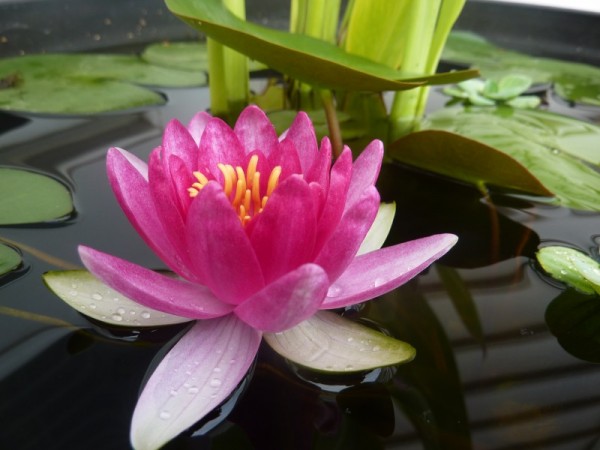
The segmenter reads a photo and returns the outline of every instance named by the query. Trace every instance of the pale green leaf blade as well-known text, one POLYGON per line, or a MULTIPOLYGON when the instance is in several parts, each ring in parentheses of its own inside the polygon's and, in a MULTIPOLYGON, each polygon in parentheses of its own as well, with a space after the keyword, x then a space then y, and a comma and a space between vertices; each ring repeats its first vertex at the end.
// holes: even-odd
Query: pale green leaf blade
POLYGON ((20 265, 22 260, 21 255, 17 251, 10 247, 4 244, 0 244, 0 276, 5 274, 15 269, 20 265))
POLYGON ((150 327, 176 324, 191 321, 189 319, 154 310, 139 304, 117 292, 97 279, 86 270, 74 270, 72 271, 51 271, 44 274, 43 278, 47 286, 60 298, 79 312, 93 319, 113 325, 141 327, 150 327))
POLYGON ((572 248, 559 246, 548 246, 540 249, 536 255, 538 261, 544 270, 554 278, 581 292, 588 294, 592 294, 600 291, 600 264, 588 256, 579 251, 572 248))
POLYGON ((400 341, 357 323, 350 321, 330 312, 321 311, 309 319, 290 329, 281 333, 265 334, 264 339, 276 352, 299 365, 323 372, 353 372, 369 370, 380 367, 394 365, 411 361, 415 355, 415 349, 407 343, 400 341))
POLYGON ((228 11, 219 0, 206 0, 199 2, 188 0, 166 0, 167 7, 176 15, 211 38, 233 49, 303 82, 329 88, 364 91, 401 90, 409 89, 425 84, 440 84, 456 82, 473 77, 478 71, 469 70, 429 76, 418 74, 406 74, 365 58, 347 53, 335 45, 305 35, 289 33, 264 27, 239 19, 228 11))
POLYGON ((384 243, 391 229, 395 214, 396 208, 396 203, 381 203, 378 212, 374 221, 363 241, 357 253, 359 255, 380 249, 384 243))
POLYGON ((0 217, 0 225, 11 225, 36 223, 52 221, 66 217, 74 210, 70 192, 63 184, 48 176, 25 170, 6 168, 0 168, 0 217))

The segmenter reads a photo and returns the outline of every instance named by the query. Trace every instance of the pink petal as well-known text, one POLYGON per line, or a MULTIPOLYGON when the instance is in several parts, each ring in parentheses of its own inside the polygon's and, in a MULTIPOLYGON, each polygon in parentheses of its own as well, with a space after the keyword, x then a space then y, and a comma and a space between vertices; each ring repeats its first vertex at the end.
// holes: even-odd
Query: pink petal
POLYGON ((247 154, 248 153, 257 149, 268 157, 272 152, 278 149, 279 143, 277 135, 274 127, 264 112, 256 106, 252 105, 244 109, 241 113, 235 125, 234 130, 244 148, 247 154))
POLYGON ((311 121, 308 115, 304 112, 300 111, 290 127, 286 132, 284 140, 288 140, 292 142, 297 150, 303 173, 307 173, 312 166, 318 151, 316 135, 311 121))
POLYGON ((225 122, 218 118, 212 118, 205 127, 199 147, 198 170, 209 178, 211 174, 222 183, 223 179, 220 171, 217 167, 218 163, 230 164, 235 167, 243 164, 245 157, 245 152, 239 140, 232 130, 225 122))
POLYGON ((131 427, 131 440, 133 447, 140 450, 147 449, 157 449, 204 417, 223 402, 233 391, 248 371, 256 355, 261 339, 261 334, 239 320, 233 314, 222 318, 197 322, 179 341, 164 358, 153 373, 145 386, 134 411, 131 427))
POLYGON ((200 272, 208 287, 222 300, 228 303, 238 304, 259 290, 264 286, 263 277, 257 257, 238 217, 222 189, 216 182, 209 182, 191 204, 187 218, 186 235, 190 256, 198 272, 200 272))
MULTIPOLYGON (((314 161, 305 178, 309 182, 317 182, 326 189, 328 189, 329 183, 330 170, 332 165, 332 147, 329 138, 324 137, 321 143, 320 150, 316 153, 314 161)), ((349 148, 345 146, 344 149, 349 148)))
POLYGON ((153 202, 148 182, 148 169, 146 164, 125 150, 111 148, 107 155, 107 170, 110 183, 116 198, 128 219, 150 248, 172 269, 186 278, 193 278, 179 252, 179 248, 169 238, 170 234, 166 232, 157 210, 153 202))
POLYGON ((354 260, 329 289, 328 296, 322 305, 322 309, 329 309, 342 307, 368 300, 385 293, 405 283, 429 266, 433 262, 442 256, 456 243, 458 238, 451 234, 439 234, 403 243, 358 256, 354 260))
POLYGON ((207 123, 212 117, 211 115, 203 111, 201 111, 194 115, 190 121, 187 128, 188 128, 190 134, 194 140, 198 146, 207 123))
POLYGON ((232 307, 219 301, 206 287, 163 275, 119 258, 84 246, 79 246, 79 253, 83 263, 93 275, 112 288, 129 298, 141 304, 153 309, 171 314, 194 319, 219 317, 229 313, 232 307))
POLYGON ((316 247, 319 250, 329 238, 337 226, 342 216, 345 206, 347 192, 352 171, 352 154, 349 148, 346 147, 333 166, 331 170, 331 176, 326 201, 318 222, 318 233, 316 247))
POLYGON ((183 162, 190 172, 196 169, 196 165, 198 156, 198 146, 190 134, 187 128, 182 125, 178 120, 174 119, 167 124, 163 135, 162 144, 163 151, 162 154, 163 163, 169 168, 170 161, 172 156, 176 156, 183 162))
POLYGON ((298 174, 302 173, 300 163, 296 149, 294 145, 291 141, 285 140, 279 144, 279 150, 272 153, 269 157, 269 162, 271 163, 271 167, 280 166, 282 169, 280 180, 284 180, 285 179, 293 174, 298 174))
POLYGON ((346 211, 342 217, 337 228, 321 250, 314 262, 325 269, 331 282, 337 279, 352 261, 372 224, 376 216, 379 205, 379 195, 375 187, 370 187, 363 194, 352 209, 346 211))
POLYGON ((352 177, 349 188, 346 207, 346 211, 354 206, 359 200, 364 191, 369 187, 374 185, 378 176, 381 166, 384 151, 382 142, 378 140, 374 140, 366 147, 354 163, 353 168, 352 177))
POLYGON ((316 212, 311 190, 304 180, 298 175, 293 175, 280 184, 269 199, 263 211, 257 218, 250 239, 264 275, 267 284, 271 281, 309 261, 313 254, 316 235, 316 212))
POLYGON ((306 264, 288 273, 263 289, 238 306, 234 312, 242 320, 254 328, 268 332, 278 332, 291 328, 311 316, 318 310, 329 287, 329 280, 323 269, 314 264, 306 264))

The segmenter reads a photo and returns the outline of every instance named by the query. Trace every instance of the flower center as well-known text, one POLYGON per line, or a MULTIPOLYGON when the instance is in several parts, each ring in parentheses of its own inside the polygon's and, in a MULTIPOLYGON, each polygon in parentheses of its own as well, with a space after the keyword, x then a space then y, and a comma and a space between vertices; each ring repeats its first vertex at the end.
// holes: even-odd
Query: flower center
MULTIPOLYGON (((261 173, 257 171, 258 155, 253 155, 250 159, 246 171, 240 166, 234 167, 227 164, 219 163, 217 166, 222 173, 224 179, 223 186, 223 190, 225 194, 229 199, 241 222, 244 225, 263 210, 271 194, 278 184, 281 171, 281 166, 274 167, 269 175, 265 193, 262 196, 260 184, 261 173)), ((195 171, 193 174, 197 180, 188 190, 190 197, 196 197, 203 188, 209 181, 207 177, 199 171, 195 171)))

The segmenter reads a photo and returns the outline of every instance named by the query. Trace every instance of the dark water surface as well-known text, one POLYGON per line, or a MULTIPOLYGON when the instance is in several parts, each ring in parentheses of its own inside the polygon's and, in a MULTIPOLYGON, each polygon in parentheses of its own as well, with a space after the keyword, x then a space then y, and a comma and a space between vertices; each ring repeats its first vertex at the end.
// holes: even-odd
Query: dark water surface
MULTIPOLYGON (((397 202, 397 213, 389 244, 439 232, 453 232, 460 236, 459 244, 438 264, 409 284, 345 315, 381 328, 417 347, 417 358, 411 364, 352 377, 323 377, 295 368, 264 347, 240 397, 224 406, 233 412, 203 436, 182 436, 166 447, 170 449, 566 449, 600 449, 600 367, 577 358, 562 347, 546 325, 545 312, 552 300, 579 301, 582 296, 542 278, 532 259, 539 244, 566 243, 598 256, 600 221, 597 214, 567 210, 504 195, 493 195, 493 206, 474 189, 390 164, 383 167, 379 185, 383 200, 397 202), (476 308, 476 314, 460 305, 466 298, 464 293, 453 301, 441 277, 450 273, 464 282, 476 308)), ((46 289, 40 275, 57 268, 25 252, 23 269, 0 279, 0 415, 0 449, 22 450, 81 449, 128 449, 129 421, 148 366, 169 340, 182 330, 182 326, 139 333, 117 328, 107 330, 89 322, 46 289), (49 319, 65 321, 74 327, 60 326, 49 319)), ((79 264, 76 248, 80 242, 150 267, 161 268, 161 262, 150 252, 129 225, 113 197, 105 175, 104 160, 107 147, 119 145, 145 158, 160 141, 163 126, 172 116, 186 121, 207 103, 207 90, 169 91, 170 104, 158 109, 89 118, 32 117, 27 121, 1 119, 6 130, 0 134, 0 165, 29 167, 56 176, 73 190, 77 214, 66 222, 35 227, 2 227, 0 236, 31 246, 45 253, 79 264)))

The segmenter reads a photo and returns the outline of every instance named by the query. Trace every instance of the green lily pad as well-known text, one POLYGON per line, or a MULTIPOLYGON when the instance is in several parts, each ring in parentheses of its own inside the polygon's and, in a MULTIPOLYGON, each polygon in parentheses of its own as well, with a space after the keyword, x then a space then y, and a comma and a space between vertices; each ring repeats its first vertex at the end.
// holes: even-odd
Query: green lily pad
POLYGON ((190 0, 166 0, 167 7, 177 16, 209 37, 233 49, 303 82, 329 88, 362 91, 402 90, 414 88, 424 84, 440 84, 457 82, 474 76, 478 72, 471 70, 428 76, 404 73, 362 57, 348 53, 335 45, 301 34, 294 34, 264 27, 242 20, 230 12, 220 0, 205 0, 201 2, 190 0))
POLYGON ((169 325, 191 321, 190 319, 172 315, 150 309, 133 301, 107 286, 85 270, 74 270, 72 271, 50 271, 43 275, 44 282, 56 295, 80 313, 97 320, 114 325, 144 327, 169 325))
POLYGON ((433 113, 421 124, 421 128, 430 132, 405 137, 392 145, 393 156, 401 161, 474 184, 484 183, 523 191, 538 195, 555 195, 557 203, 571 208, 595 211, 600 211, 600 174, 590 166, 583 163, 579 158, 598 165, 600 157, 596 147, 600 136, 600 128, 587 123, 543 111, 516 109, 505 107, 470 107, 466 108, 447 108, 433 113), (503 153, 523 167, 509 169, 509 159, 500 157, 497 152, 503 153), (440 135, 439 130, 460 134, 464 139, 449 135, 440 135))
POLYGON ((162 42, 147 46, 141 55, 143 60, 153 65, 182 70, 193 71, 199 72, 208 70, 208 59, 206 43, 202 42, 162 42))
POLYGON ((325 372, 354 372, 361 371, 408 362, 414 358, 416 353, 414 348, 408 344, 349 320, 330 312, 322 311, 292 328, 280 333, 268 333, 264 335, 265 341, 278 353, 290 360, 302 366, 315 370, 325 372))
POLYGON ((452 62, 476 66, 484 77, 498 80, 508 75, 524 75, 528 77, 535 83, 554 83, 554 90, 560 96, 569 101, 600 106, 600 68, 585 64, 558 60, 549 58, 537 58, 532 56, 498 47, 481 37, 469 32, 454 31, 450 34, 443 52, 442 59, 452 62))
POLYGON ((74 209, 70 192, 63 184, 50 177, 26 170, 7 168, 0 168, 0 191, 2 195, 0 199, 0 225, 28 224, 52 221, 68 216, 74 209))
POLYGON ((205 73, 173 69, 150 64, 136 56, 124 55, 78 54, 47 54, 0 59, 0 79, 12 81, 0 88, 0 109, 38 113, 87 114, 163 104, 165 101, 163 95, 138 85, 169 87, 182 87, 206 84, 206 77, 205 73))
POLYGON ((536 255, 539 262, 543 269, 554 278, 583 293, 588 294, 600 293, 600 264, 588 256, 577 250, 571 248, 559 246, 549 246, 540 249, 536 255))
POLYGON ((22 260, 21 255, 17 251, 10 247, 4 244, 0 244, 0 276, 5 274, 15 269, 20 265, 22 260))
POLYGON ((597 296, 586 295, 573 289, 567 289, 553 300, 546 309, 545 318, 547 325, 562 347, 570 354, 585 361, 600 363, 600 302, 597 296))

